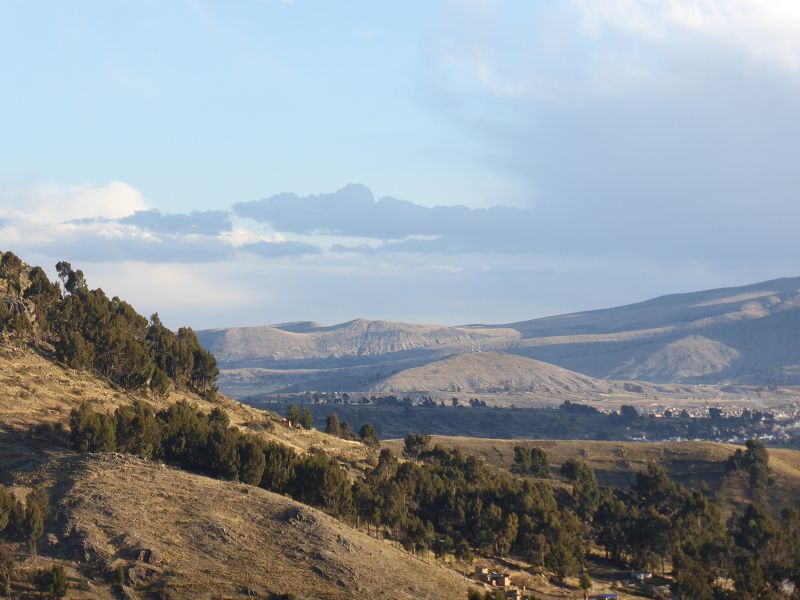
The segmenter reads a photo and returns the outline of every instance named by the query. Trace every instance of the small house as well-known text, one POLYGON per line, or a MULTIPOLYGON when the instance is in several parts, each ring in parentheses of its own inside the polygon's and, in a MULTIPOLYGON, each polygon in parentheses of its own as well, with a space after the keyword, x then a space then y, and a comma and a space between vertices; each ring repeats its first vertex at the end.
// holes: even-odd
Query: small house
POLYGON ((493 586, 502 587, 507 587, 511 585, 511 577, 507 574, 501 574, 496 572, 492 572, 490 576, 490 582, 493 586))

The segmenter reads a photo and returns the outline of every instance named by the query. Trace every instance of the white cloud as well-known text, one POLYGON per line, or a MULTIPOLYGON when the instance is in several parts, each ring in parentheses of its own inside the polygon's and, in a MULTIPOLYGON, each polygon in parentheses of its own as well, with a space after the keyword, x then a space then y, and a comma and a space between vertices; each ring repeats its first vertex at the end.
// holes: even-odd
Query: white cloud
POLYGON ((800 70, 800 2, 794 0, 573 0, 583 15, 583 24, 587 32, 594 34, 609 26, 637 35, 659 40, 666 40, 675 35, 693 35, 739 49, 749 56, 793 70, 800 70))
POLYGON ((228 211, 193 211, 187 214, 169 214, 150 208, 141 193, 129 184, 113 182, 106 185, 36 185, 10 190, 0 190, 0 239, 4 248, 25 254, 31 252, 81 263, 139 261, 150 263, 206 263, 236 260, 238 250, 270 259, 306 253, 319 253, 319 247, 287 240, 279 232, 259 231, 232 226, 228 211))
POLYGON ((243 227, 235 227, 230 231, 223 232, 217 237, 224 242, 236 248, 240 248, 248 244, 254 244, 262 242, 273 243, 280 243, 288 241, 281 233, 271 233, 267 234, 256 232, 243 227))
POLYGON ((131 215, 138 210, 146 210, 148 205, 140 192, 124 182, 114 181, 102 186, 87 184, 64 186, 49 184, 40 184, 4 191, 0 197, 0 218, 40 225, 59 223, 77 219, 116 219, 131 215))

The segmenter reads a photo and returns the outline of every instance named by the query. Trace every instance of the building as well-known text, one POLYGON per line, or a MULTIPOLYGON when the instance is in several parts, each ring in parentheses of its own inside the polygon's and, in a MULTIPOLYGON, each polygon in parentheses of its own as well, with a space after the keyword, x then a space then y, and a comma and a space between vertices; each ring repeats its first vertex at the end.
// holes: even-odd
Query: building
POLYGON ((511 586, 511 577, 507 574, 502 574, 495 571, 490 571, 488 567, 484 566, 478 566, 475 570, 475 576, 481 581, 497 587, 507 587, 511 586))
POLYGON ((489 577, 491 585, 499 587, 507 587, 511 585, 511 577, 507 574, 503 574, 492 572, 489 577))

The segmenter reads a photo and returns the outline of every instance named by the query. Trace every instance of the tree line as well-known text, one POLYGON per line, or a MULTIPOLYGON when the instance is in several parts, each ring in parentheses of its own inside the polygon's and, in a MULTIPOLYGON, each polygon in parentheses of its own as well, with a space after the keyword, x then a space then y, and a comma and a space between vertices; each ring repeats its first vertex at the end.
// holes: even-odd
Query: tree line
MULTIPOLYGON (((301 456, 283 444, 266 442, 232 428, 219 408, 206 415, 182 401, 155 415, 142 401, 107 416, 84 407, 74 410, 71 420, 74 447, 84 451, 122 451, 165 460, 189 470, 261 486, 320 508, 340 518, 377 528, 412 551, 430 550, 439 555, 451 554, 467 560, 476 552, 497 557, 513 554, 561 578, 588 577, 586 557, 590 546, 600 547, 619 565, 662 571, 672 568, 680 597, 701 600, 786 598, 785 581, 800 585, 800 512, 787 508, 777 520, 759 503, 750 504, 726 521, 708 493, 675 483, 662 468, 650 464, 627 489, 599 486, 594 471, 584 462, 572 459, 561 464, 560 473, 569 486, 554 486, 546 454, 537 449, 516 449, 514 474, 489 468, 475 457, 454 449, 432 446, 428 435, 406 435, 402 459, 384 448, 372 468, 353 481, 333 458, 315 449, 301 456)), ((757 442, 750 442, 751 455, 765 455, 757 442)))
POLYGON ((90 290, 81 269, 74 270, 69 262, 61 261, 56 266, 59 282, 51 282, 41 267, 28 268, 14 253, 6 252, 0 258, 0 284, 5 283, 5 298, 0 298, 0 334, 16 336, 52 346, 58 358, 71 367, 93 370, 125 389, 149 388, 154 394, 165 395, 171 385, 203 394, 215 392, 218 369, 215 357, 201 347, 194 331, 186 326, 175 333, 164 326, 156 313, 149 320, 136 312, 131 305, 116 297, 109 299, 101 288, 90 290))

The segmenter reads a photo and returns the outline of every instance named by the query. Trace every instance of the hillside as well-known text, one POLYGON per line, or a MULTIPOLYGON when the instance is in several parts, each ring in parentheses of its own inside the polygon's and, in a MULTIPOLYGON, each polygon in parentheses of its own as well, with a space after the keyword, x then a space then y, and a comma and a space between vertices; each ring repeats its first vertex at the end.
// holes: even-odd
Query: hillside
MULTIPOLYGON (((16 552, 19 572, 60 564, 66 567, 76 598, 117 598, 121 592, 110 575, 121 566, 126 574, 125 598, 150 597, 169 589, 168 598, 230 597, 251 591, 265 598, 270 593, 294 593, 297 597, 350 598, 356 593, 375 598, 466 597, 463 580, 442 569, 420 561, 393 546, 367 536, 317 510, 256 487, 204 477, 127 455, 112 454, 78 455, 66 449, 62 429, 71 409, 85 402, 106 413, 141 396, 114 387, 95 375, 55 363, 26 348, 0 348, 0 484, 13 484, 15 493, 22 498, 34 485, 46 485, 60 518, 48 526, 46 540, 38 557, 16 552), (155 562, 137 560, 142 550, 159 557, 155 562)), ((303 452, 314 446, 360 473, 373 458, 363 444, 344 440, 318 432, 290 428, 278 417, 217 395, 212 401, 188 392, 172 392, 168 398, 152 398, 147 402, 157 409, 183 399, 205 412, 222 407, 236 427, 303 452)))
POLYGON ((497 352, 474 352, 454 355, 422 366, 402 371, 373 386, 372 391, 379 393, 400 393, 418 391, 445 392, 481 392, 524 391, 559 394, 573 392, 581 393, 596 392, 608 389, 608 385, 592 378, 535 360, 497 352))
POLYGON ((515 397, 519 400, 536 401, 543 403, 560 403, 565 400, 624 401, 628 399, 635 401, 640 399, 642 394, 654 392, 652 386, 638 386, 636 394, 628 392, 622 382, 602 381, 550 364, 520 356, 497 352, 473 352, 455 355, 420 366, 401 371, 377 383, 370 389, 370 393, 388 395, 429 394, 438 399, 457 395, 498 398, 515 397))
MULTIPOLYGON (((5 433, 23 434, 40 425, 65 426, 72 409, 86 402, 97 410, 110 413, 120 406, 127 405, 141 396, 115 387, 91 373, 70 368, 47 359, 33 351, 23 348, 10 349, 0 346, 0 422, 5 433)), ((230 419, 231 424, 245 431, 256 433, 267 441, 278 441, 302 453, 312 447, 321 448, 337 457, 345 464, 359 464, 369 460, 369 453, 362 444, 339 439, 313 430, 308 431, 289 427, 275 414, 255 409, 218 394, 212 401, 187 391, 173 391, 166 397, 150 397, 146 402, 158 411, 178 401, 188 401, 206 414, 216 407, 223 408, 230 419)), ((24 446, 16 434, 9 448, 0 437, 0 467, 6 467, 15 452, 26 458, 24 446)))
MULTIPOLYGON (((549 440, 520 440, 473 438, 454 436, 432 436, 432 443, 448 448, 456 448, 479 457, 492 467, 510 470, 514 461, 514 446, 538 447, 546 452, 552 470, 555 474, 567 459, 576 459, 586 462, 595 472, 601 484, 626 487, 633 483, 636 474, 652 463, 663 467, 675 481, 695 486, 706 484, 714 491, 729 511, 752 499, 748 482, 736 478, 726 477, 724 462, 738 447, 727 444, 695 441, 679 442, 640 442, 549 440)), ((771 477, 768 501, 777 514, 785 505, 800 508, 800 451, 785 449, 769 449, 771 477)), ((402 453, 403 440, 386 440, 381 446, 402 453)))
POLYGON ((490 327, 513 328, 524 339, 511 344, 513 352, 550 362, 597 377, 625 379, 642 378, 655 382, 680 382, 799 383, 800 347, 796 342, 800 328, 800 278, 786 278, 746 286, 670 295, 631 305, 490 327))
POLYGON ((28 266, 11 253, 0 253, 0 485, 0 512, 3 587, 8 555, 17 563, 8 590, 28 596, 33 589, 36 569, 64 566, 74 598, 212 598, 234 596, 348 598, 358 595, 373 598, 465 597, 466 585, 450 571, 422 562, 389 543, 373 539, 325 513, 258 486, 284 490, 289 480, 296 498, 309 477, 325 476, 325 484, 310 484, 303 500, 335 512, 314 494, 340 491, 349 499, 351 482, 374 464, 377 452, 360 443, 292 425, 273 413, 255 410, 216 392, 216 361, 199 345, 192 329, 167 330, 155 314, 148 320, 123 301, 87 285, 82 272, 63 262, 57 266, 63 287, 49 280, 42 269, 28 266), (149 455, 181 466, 184 470, 151 461, 149 455), (269 460, 273 479, 263 480, 269 460))
POLYGON ((800 282, 800 278, 787 278, 745 286, 666 296, 630 305, 497 325, 467 325, 455 327, 358 320, 332 326, 307 323, 200 331, 199 341, 220 359, 222 389, 239 397, 281 391, 358 391, 370 389, 376 382, 404 369, 421 366, 450 355, 475 351, 499 351, 544 361, 597 379, 640 380, 659 383, 800 385, 800 282))
POLYGON ((362 361, 371 357, 383 355, 397 355, 417 351, 456 347, 467 348, 487 341, 517 337, 513 330, 476 329, 357 319, 349 322, 328 327, 313 323, 294 323, 282 325, 199 331, 200 342, 215 355, 220 363, 226 366, 255 366, 264 367, 279 363, 309 362, 331 359, 362 361))
POLYGON ((198 476, 129 456, 112 454, 87 456, 65 455, 51 459, 34 472, 18 479, 20 484, 44 483, 55 492, 52 499, 63 515, 51 533, 51 546, 43 552, 44 558, 29 558, 30 565, 48 561, 67 565, 74 588, 85 590, 69 597, 114 598, 166 597, 180 599, 232 597, 291 593, 300 598, 342 599, 355 597, 412 599, 421 598, 466 598, 464 579, 414 558, 385 543, 358 532, 323 513, 279 495, 257 488, 198 476), (126 574, 127 584, 123 589, 107 577, 120 569, 126 574))
MULTIPOLYGON (((774 387, 768 390, 746 386, 721 386, 693 384, 653 384, 646 382, 645 372, 640 372, 641 379, 636 381, 601 380, 554 365, 514 354, 497 352, 470 352, 450 356, 421 366, 402 370, 373 384, 368 390, 370 394, 385 395, 429 395, 438 400, 447 400, 460 395, 464 401, 473 396, 494 405, 539 406, 558 405, 565 401, 589 402, 616 409, 622 404, 645 405, 693 406, 705 402, 724 403, 731 407, 745 406, 776 407, 791 406, 798 398, 798 392, 792 388, 774 387)), ((688 351, 685 347, 674 344, 665 355, 663 362, 651 368, 667 368, 671 356, 688 351)))

